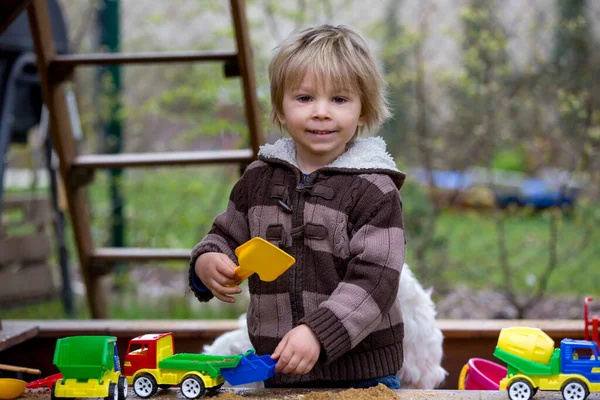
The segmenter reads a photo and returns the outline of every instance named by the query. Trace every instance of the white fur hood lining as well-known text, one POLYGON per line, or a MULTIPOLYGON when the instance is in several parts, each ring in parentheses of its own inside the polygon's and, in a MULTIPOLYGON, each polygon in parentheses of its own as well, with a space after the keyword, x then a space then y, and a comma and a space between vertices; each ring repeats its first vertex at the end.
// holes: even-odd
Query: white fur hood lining
MULTIPOLYGON (((382 138, 378 137, 372 137, 370 138, 357 138, 348 147, 345 153, 326 166, 326 168, 357 170, 386 170, 392 172, 400 172, 391 156, 386 152, 386 144, 382 138)), ((284 161, 298 168, 296 161, 296 149, 294 141, 290 138, 278 139, 274 144, 266 144, 260 147, 258 156, 264 159, 276 159, 284 161)))

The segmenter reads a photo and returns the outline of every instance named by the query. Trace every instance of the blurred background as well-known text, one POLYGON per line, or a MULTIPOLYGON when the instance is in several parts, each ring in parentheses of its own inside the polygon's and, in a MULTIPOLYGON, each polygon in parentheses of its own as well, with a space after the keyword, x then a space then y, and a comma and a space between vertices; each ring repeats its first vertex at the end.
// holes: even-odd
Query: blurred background
MULTIPOLYGON (((408 246, 407 263, 425 287, 430 289, 441 318, 582 318, 584 296, 600 295, 600 191, 600 2, 593 0, 246 0, 266 143, 283 136, 268 123, 269 91, 266 71, 272 48, 294 29, 317 23, 348 24, 362 32, 377 55, 386 76, 394 118, 377 133, 386 139, 389 152, 408 177, 402 190, 408 246)), ((68 88, 80 131, 76 137, 80 153, 232 149, 249 147, 239 79, 226 79, 219 65, 203 64, 168 65, 79 68, 68 88)), ((98 172, 88 191, 94 239, 97 245, 191 249, 207 232, 215 216, 225 208, 229 192, 239 176, 238 168, 203 166, 98 172)), ((233 29, 226 2, 215 0, 58 0, 64 25, 64 53, 139 52, 234 49, 233 29)), ((90 318, 65 205, 58 201, 64 222, 64 244, 51 223, 34 225, 21 224, 27 209, 4 207, 0 242, 14 235, 40 235, 48 239, 44 262, 34 272, 15 262, 0 266, 0 315, 4 318, 90 318)), ((234 318, 246 310, 247 292, 234 305, 198 303, 187 289, 188 263, 116 264, 107 279, 111 318, 234 318)), ((4 159, 4 203, 12 196, 48 202, 52 179, 43 160, 44 142, 36 123, 8 146, 4 159)))

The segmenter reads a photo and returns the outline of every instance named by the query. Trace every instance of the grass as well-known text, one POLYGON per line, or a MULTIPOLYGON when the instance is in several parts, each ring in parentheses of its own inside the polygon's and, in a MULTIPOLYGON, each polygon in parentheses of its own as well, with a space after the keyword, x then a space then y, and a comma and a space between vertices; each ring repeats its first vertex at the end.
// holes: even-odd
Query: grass
MULTIPOLYGON (((160 169, 149 171, 128 171, 121 179, 125 200, 125 216, 126 246, 144 247, 190 248, 200 240, 209 229, 214 217, 226 207, 229 191, 238 177, 236 168, 201 168, 160 169)), ((428 252, 427 261, 419 263, 415 258, 413 247, 420 237, 408 237, 407 261, 416 275, 427 285, 435 288, 467 285, 474 288, 497 287, 503 284, 503 275, 499 256, 496 217, 492 212, 447 210, 439 218, 435 246, 428 252), (435 265, 442 269, 432 278, 425 273, 435 265)), ((594 229, 600 221, 600 213, 593 203, 577 205, 570 216, 558 215, 558 263, 548 283, 550 295, 590 295, 596 293, 600 284, 600 270, 597 266, 600 258, 600 230, 594 229)), ((504 221, 512 285, 523 294, 530 293, 548 265, 549 226, 554 216, 553 211, 541 212, 523 210, 500 214, 504 221)), ((145 282, 133 282, 129 275, 123 273, 125 291, 110 293, 110 314, 112 318, 127 319, 177 318, 186 319, 215 318, 234 318, 243 310, 246 303, 242 301, 234 307, 214 301, 204 304, 197 302, 190 293, 170 293, 158 297, 133 295, 131 288, 140 287, 143 294, 145 282)), ((109 246, 112 205, 109 195, 107 175, 99 174, 88 192, 91 205, 93 236, 97 246, 109 246)), ((1 318, 65 318, 59 299, 48 302, 24 307, 0 309, 1 318)), ((407 229, 418 221, 412 220, 412 208, 422 202, 422 195, 415 186, 407 186, 402 195, 406 205, 407 229)), ((187 271, 187 263, 167 263, 159 265, 184 278, 187 271)), ((77 296, 78 318, 89 318, 83 296, 77 296)), ((76 265, 74 245, 70 243, 72 265, 76 265)))
MULTIPOLYGON (((599 216, 585 218, 594 209, 582 207, 575 210, 572 216, 566 217, 557 210, 538 212, 527 210, 503 216, 505 228, 506 246, 513 285, 522 293, 530 292, 547 269, 551 264, 549 247, 551 218, 557 218, 557 249, 556 266, 549 280, 549 293, 569 295, 582 295, 596 293, 600 284, 600 268, 593 268, 600 256, 600 230, 592 229, 599 216)), ((449 238, 448 265, 445 278, 452 282, 468 282, 470 286, 477 288, 502 285, 503 281, 501 264, 499 258, 498 230, 494 216, 470 212, 446 212, 440 223, 440 235, 449 238)))
MULTIPOLYGON (((238 176, 237 168, 205 168, 192 168, 141 170, 128 171, 122 178, 123 196, 125 200, 125 215, 126 245, 131 247, 190 248, 198 242, 208 230, 215 216, 226 208, 229 193, 238 176)), ((96 243, 110 244, 110 224, 113 213, 112 203, 108 195, 108 176, 103 175, 89 188, 94 212, 92 220, 94 239, 96 243)))

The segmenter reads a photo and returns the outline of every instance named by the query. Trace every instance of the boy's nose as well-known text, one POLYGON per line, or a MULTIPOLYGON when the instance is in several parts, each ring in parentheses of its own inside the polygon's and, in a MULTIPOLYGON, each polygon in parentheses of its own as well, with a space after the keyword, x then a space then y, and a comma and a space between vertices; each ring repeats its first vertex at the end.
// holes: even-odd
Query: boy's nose
POLYGON ((314 104, 313 111, 313 118, 322 119, 326 119, 330 117, 329 112, 329 105, 327 101, 316 101, 312 104, 314 104))

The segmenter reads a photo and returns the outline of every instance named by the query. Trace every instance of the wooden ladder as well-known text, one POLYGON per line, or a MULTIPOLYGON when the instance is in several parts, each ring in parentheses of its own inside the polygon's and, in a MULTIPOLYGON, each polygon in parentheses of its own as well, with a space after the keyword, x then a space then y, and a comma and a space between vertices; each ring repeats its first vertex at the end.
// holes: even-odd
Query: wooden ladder
POLYGON ((180 53, 90 54, 57 55, 51 29, 46 0, 19 1, 18 8, 27 11, 36 54, 44 101, 48 109, 53 146, 60 160, 60 173, 64 184, 81 271, 87 290, 88 305, 93 318, 108 318, 106 296, 101 287, 100 277, 110 271, 108 267, 115 262, 134 261, 189 260, 189 250, 127 248, 95 248, 92 238, 88 207, 85 192, 85 185, 90 182, 96 169, 108 169, 142 167, 177 166, 196 164, 212 164, 237 163, 244 167, 256 158, 262 139, 259 110, 244 0, 229 0, 235 32, 237 51, 184 52, 180 53), (245 110, 250 136, 250 148, 238 150, 131 154, 77 155, 62 84, 71 76, 75 67, 83 65, 177 63, 183 62, 223 62, 226 76, 241 76, 245 110))

